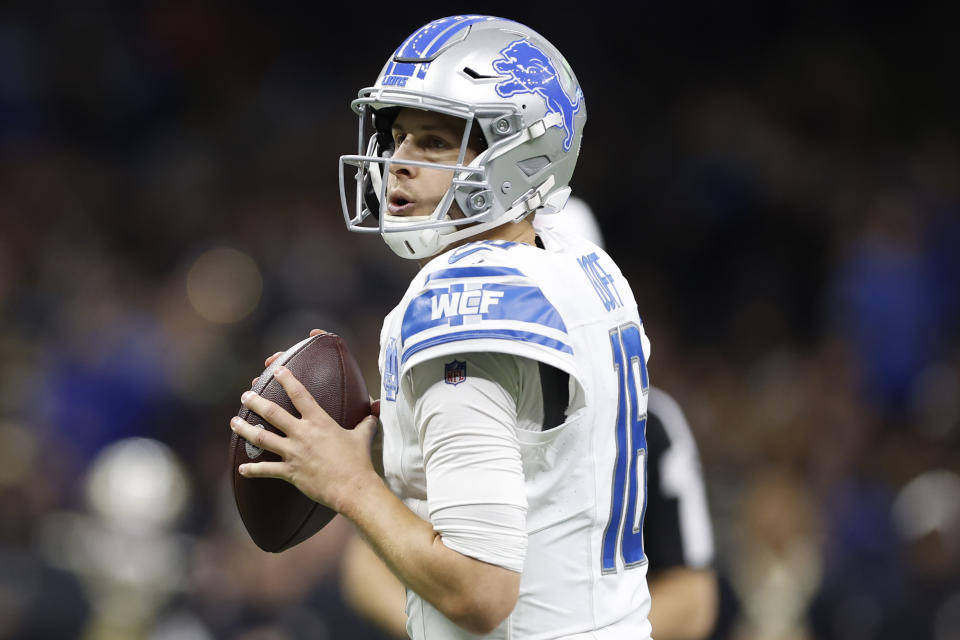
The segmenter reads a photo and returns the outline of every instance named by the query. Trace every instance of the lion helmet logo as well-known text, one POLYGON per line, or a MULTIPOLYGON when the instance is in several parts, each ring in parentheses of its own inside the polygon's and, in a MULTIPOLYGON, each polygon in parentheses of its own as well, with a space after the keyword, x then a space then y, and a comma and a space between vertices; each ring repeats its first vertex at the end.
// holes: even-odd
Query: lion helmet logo
POLYGON ((535 94, 544 100, 549 113, 560 113, 563 121, 555 126, 562 126, 566 134, 563 146, 565 151, 569 151, 574 137, 574 118, 581 108, 583 97, 582 91, 577 87, 575 98, 571 99, 566 93, 560 83, 558 73, 546 54, 526 40, 518 40, 511 43, 499 52, 502 57, 493 61, 493 67, 496 72, 509 77, 496 85, 495 89, 498 95, 504 98, 523 93, 535 94))

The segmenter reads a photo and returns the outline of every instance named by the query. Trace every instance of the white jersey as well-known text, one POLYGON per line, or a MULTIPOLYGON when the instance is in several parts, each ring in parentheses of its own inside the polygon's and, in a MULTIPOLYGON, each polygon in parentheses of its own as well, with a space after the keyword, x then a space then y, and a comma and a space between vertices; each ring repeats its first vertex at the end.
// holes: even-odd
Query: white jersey
MULTIPOLYGON (((517 503, 525 507, 526 556, 523 560, 519 600, 512 614, 487 638, 508 639, 645 639, 651 634, 647 616, 650 607, 642 529, 646 500, 646 455, 645 426, 648 384, 646 363, 650 350, 631 289, 610 257, 595 245, 547 230, 540 233, 545 249, 509 242, 473 242, 436 257, 417 274, 399 305, 386 317, 381 337, 381 416, 384 432, 384 468, 388 485, 408 506, 442 533, 429 508, 422 425, 417 425, 417 398, 410 379, 416 366, 446 358, 446 382, 453 386, 467 373, 453 355, 502 353, 549 365, 570 375, 569 404, 562 424, 541 429, 515 428, 524 492, 517 503)), ((408 631, 412 637, 433 639, 476 638, 453 624, 411 590, 407 594, 408 631)), ((477 504, 477 520, 483 519, 483 504, 477 504)))

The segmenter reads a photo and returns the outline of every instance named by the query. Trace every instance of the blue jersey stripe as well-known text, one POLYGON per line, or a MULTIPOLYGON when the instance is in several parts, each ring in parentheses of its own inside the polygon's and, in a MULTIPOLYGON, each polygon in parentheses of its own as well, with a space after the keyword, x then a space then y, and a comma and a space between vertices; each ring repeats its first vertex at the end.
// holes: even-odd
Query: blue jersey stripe
POLYGON ((453 278, 484 277, 506 276, 511 275, 525 277, 525 274, 516 269, 507 267, 462 267, 460 268, 450 268, 434 272, 428 275, 426 282, 428 283, 434 280, 453 278))
POLYGON ((572 347, 565 343, 536 333, 502 329, 504 330, 472 330, 446 334, 425 340, 404 351, 401 360, 402 364, 415 354, 428 348, 447 343, 475 339, 499 339, 526 342, 545 346, 572 355, 573 351, 572 347))
POLYGON ((560 314, 538 287, 492 283, 483 283, 480 288, 467 289, 463 283, 455 283, 446 288, 430 289, 412 299, 405 310, 401 329, 402 341, 406 342, 420 332, 442 326, 456 327, 467 323, 488 321, 515 321, 535 324, 566 333, 567 329, 560 314))

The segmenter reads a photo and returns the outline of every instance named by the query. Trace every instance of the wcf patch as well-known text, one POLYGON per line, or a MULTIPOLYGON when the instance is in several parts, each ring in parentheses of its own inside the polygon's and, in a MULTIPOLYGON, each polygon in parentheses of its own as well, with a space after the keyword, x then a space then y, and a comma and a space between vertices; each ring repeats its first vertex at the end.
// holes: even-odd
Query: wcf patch
POLYGON ((466 362, 455 360, 444 365, 444 382, 451 385, 456 385, 465 381, 466 379, 466 362))

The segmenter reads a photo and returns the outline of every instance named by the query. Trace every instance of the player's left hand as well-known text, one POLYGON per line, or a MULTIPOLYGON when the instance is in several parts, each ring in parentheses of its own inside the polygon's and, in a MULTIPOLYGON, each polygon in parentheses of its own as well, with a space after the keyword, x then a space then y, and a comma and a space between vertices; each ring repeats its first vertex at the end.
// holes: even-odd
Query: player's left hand
POLYGON ((370 452, 371 442, 377 428, 377 419, 372 415, 367 417, 352 430, 341 428, 317 402, 289 370, 281 366, 274 374, 302 416, 298 419, 278 405, 250 391, 244 393, 241 399, 243 405, 263 418, 283 433, 286 437, 252 425, 237 417, 232 419, 230 425, 232 430, 255 446, 274 452, 281 457, 281 461, 248 463, 239 466, 240 475, 250 478, 279 478, 291 483, 310 498, 338 511, 360 483, 378 479, 371 463, 370 452))
MULTIPOLYGON (((281 356, 285 352, 279 351, 265 359, 264 366, 267 369, 275 360, 281 356)), ((313 329, 308 333, 309 337, 314 337, 312 336, 329 333, 327 331, 320 329, 313 329)), ((256 386, 259 376, 252 379, 251 383, 251 387, 256 386)))

